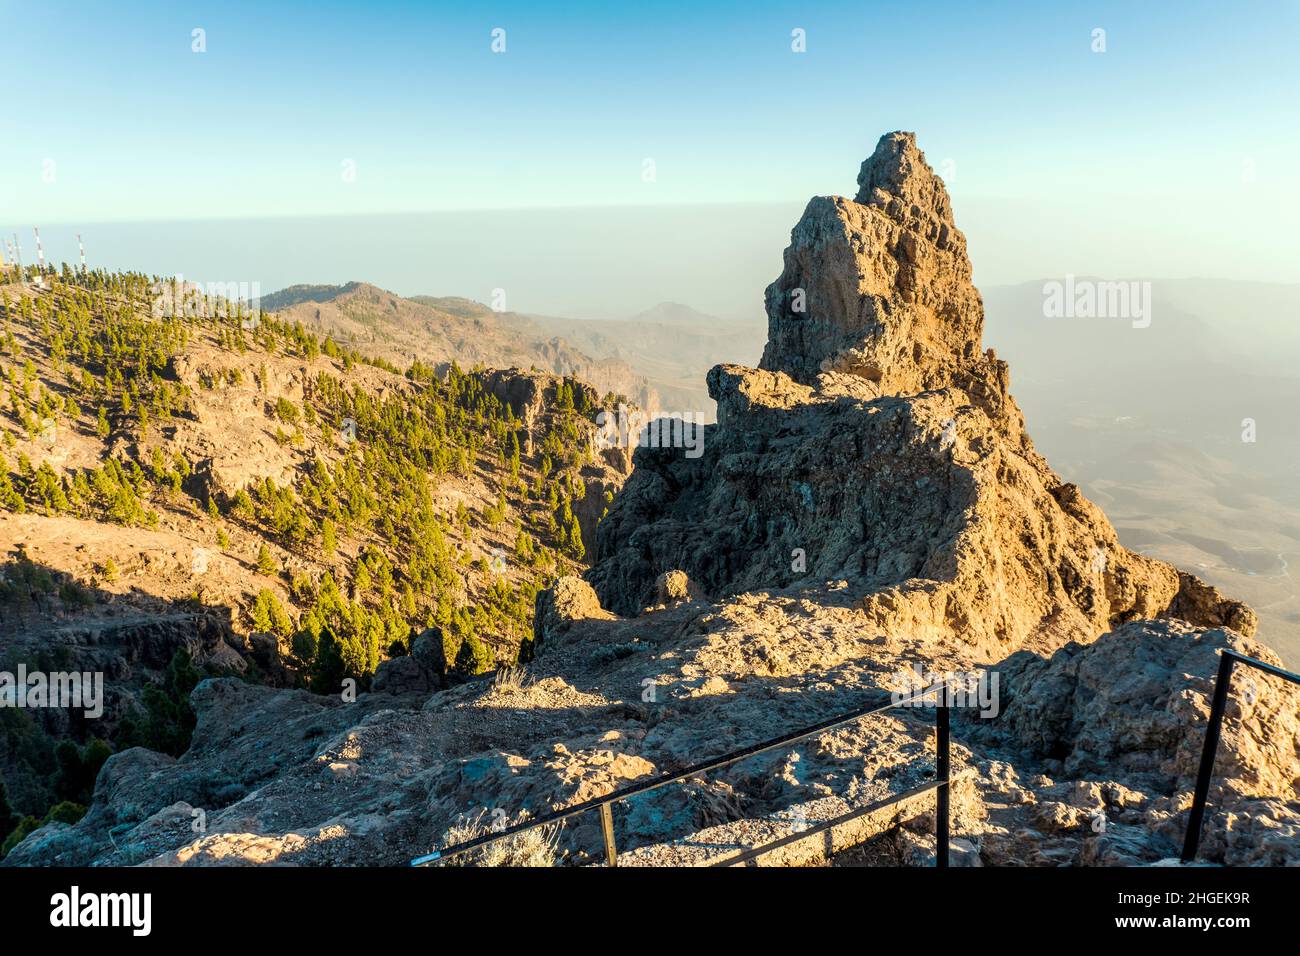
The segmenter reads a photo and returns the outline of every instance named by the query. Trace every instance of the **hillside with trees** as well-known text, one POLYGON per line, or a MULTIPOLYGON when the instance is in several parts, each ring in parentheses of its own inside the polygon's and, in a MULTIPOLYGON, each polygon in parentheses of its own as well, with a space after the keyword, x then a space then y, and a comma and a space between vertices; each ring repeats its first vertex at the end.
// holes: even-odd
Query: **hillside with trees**
POLYGON ((532 367, 563 376, 573 376, 596 387, 603 394, 611 391, 631 397, 641 407, 658 410, 661 397, 647 379, 620 357, 603 351, 600 355, 575 347, 572 329, 554 330, 536 318, 506 309, 504 290, 492 307, 466 299, 407 298, 367 283, 351 282, 341 285, 297 285, 264 296, 261 307, 318 335, 392 362, 405 369, 416 358, 443 370, 454 361, 463 366, 481 364, 491 367, 532 367))
POLYGON ((529 659, 535 594, 558 575, 581 569, 604 506, 627 473, 626 455, 596 450, 592 437, 600 396, 584 383, 543 373, 428 364, 418 359, 403 368, 310 331, 301 323, 204 295, 193 287, 136 273, 78 272, 66 267, 0 283, 0 544, 6 561, 0 581, 0 669, 84 666, 88 648, 125 647, 106 667, 110 713, 101 721, 61 721, 33 711, 0 708, 0 832, 33 826, 52 812, 67 816, 86 803, 97 767, 112 750, 142 742, 177 755, 186 748, 189 691, 204 675, 226 674, 333 695, 368 688, 382 661, 409 654, 417 636, 434 645, 440 680, 450 683, 529 659), (139 636, 168 622, 168 652, 156 660, 158 639, 139 636), (194 630, 217 635, 195 644, 194 630))

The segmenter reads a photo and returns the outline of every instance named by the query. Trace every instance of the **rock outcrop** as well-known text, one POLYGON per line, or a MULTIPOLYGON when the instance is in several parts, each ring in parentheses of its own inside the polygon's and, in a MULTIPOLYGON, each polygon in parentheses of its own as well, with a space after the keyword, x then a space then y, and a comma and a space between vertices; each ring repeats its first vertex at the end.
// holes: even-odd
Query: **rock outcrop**
POLYGON ((710 394, 718 401, 718 424, 706 429, 704 456, 690 460, 677 449, 637 449, 634 473, 597 535, 597 563, 589 576, 606 608, 629 615, 652 601, 657 575, 678 568, 717 597, 762 588, 809 588, 840 579, 859 600, 871 632, 968 645, 977 658, 993 661, 1026 644, 1057 648, 1069 640, 1086 640, 1127 621, 1173 614, 1197 624, 1254 632, 1254 613, 1175 568, 1124 549, 1102 512, 1054 473, 1033 447, 1008 388, 1008 367, 982 348, 983 309, 946 191, 908 132, 885 135, 861 169, 857 199, 815 197, 793 230, 782 275, 767 290, 770 338, 759 370, 719 365, 709 375, 710 394))
POLYGON ((956 384, 968 388, 970 376, 996 375, 1004 366, 979 352, 984 319, 981 300, 971 281, 972 271, 963 234, 955 227, 947 191, 917 148, 913 134, 899 132, 882 137, 873 155, 864 162, 858 178, 860 189, 854 201, 838 197, 814 197, 792 232, 782 274, 766 291, 770 336, 760 367, 788 374, 798 382, 813 383, 821 373, 847 373, 872 382, 880 394, 912 394, 956 384))
MULTIPOLYGON (((539 422, 547 407, 547 390, 554 390, 556 379, 551 374, 535 371, 525 371, 514 367, 507 369, 493 369, 484 371, 480 377, 485 390, 503 403, 522 424, 524 431, 523 453, 531 456, 539 422)), ((581 392, 581 403, 594 407, 599 401, 599 396, 594 388, 582 383, 575 383, 577 391, 581 392)))

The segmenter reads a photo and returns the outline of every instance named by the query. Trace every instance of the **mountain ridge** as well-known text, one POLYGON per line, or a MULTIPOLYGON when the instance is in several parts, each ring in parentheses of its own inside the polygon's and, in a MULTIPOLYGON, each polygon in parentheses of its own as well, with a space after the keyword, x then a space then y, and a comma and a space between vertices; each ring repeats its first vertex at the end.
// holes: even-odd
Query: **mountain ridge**
POLYGON ((608 392, 624 395, 643 408, 657 408, 660 400, 652 387, 626 364, 615 359, 594 358, 541 329, 527 317, 508 312, 498 312, 463 298, 442 300, 406 298, 368 283, 355 281, 340 285, 297 285, 265 296, 262 305, 290 322, 301 323, 305 329, 404 366, 417 359, 445 369, 454 361, 467 368, 482 365, 494 368, 535 368, 562 376, 575 376, 593 385, 603 395, 608 392), (449 304, 454 311, 446 311, 433 302, 449 304))

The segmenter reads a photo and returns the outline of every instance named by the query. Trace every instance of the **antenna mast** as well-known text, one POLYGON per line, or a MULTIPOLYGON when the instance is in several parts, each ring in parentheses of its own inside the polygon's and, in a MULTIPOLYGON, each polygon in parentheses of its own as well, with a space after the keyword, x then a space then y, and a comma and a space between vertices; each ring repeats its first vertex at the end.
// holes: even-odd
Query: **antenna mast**
POLYGON ((44 288, 45 266, 45 259, 42 245, 37 227, 33 227, 34 231, 38 258, 38 286, 44 288))

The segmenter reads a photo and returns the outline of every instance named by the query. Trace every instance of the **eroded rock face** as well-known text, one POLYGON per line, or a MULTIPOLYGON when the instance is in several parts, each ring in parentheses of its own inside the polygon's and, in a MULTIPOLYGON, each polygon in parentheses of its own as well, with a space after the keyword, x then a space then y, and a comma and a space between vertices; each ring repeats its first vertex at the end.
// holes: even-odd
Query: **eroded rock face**
MULTIPOLYGON (((220 673, 243 674, 256 655, 232 629, 228 611, 207 610, 153 615, 131 614, 67 624, 52 621, 50 627, 14 628, 8 649, 15 659, 30 661, 48 660, 47 669, 103 676, 102 714, 95 718, 97 731, 107 737, 125 717, 142 708, 145 688, 162 681, 177 652, 183 650, 195 666, 220 673)), ((69 733, 74 723, 81 723, 81 715, 74 709, 43 707, 26 710, 27 719, 35 722, 48 733, 60 736, 69 733)), ((6 770, 11 753, 8 741, 0 741, 0 772, 6 770)), ((31 670, 43 669, 29 664, 31 670)))
MULTIPOLYGON (((1087 645, 1070 644, 1046 660, 1030 654, 1017 654, 1000 666, 1006 690, 1004 709, 994 729, 1010 737, 1016 746, 1053 762, 1067 778, 1116 779, 1156 792, 1191 791, 1198 771, 1219 652, 1225 647, 1281 666, 1274 652, 1229 630, 1198 631, 1178 622, 1138 622, 1087 645)), ((1289 701, 1283 681, 1243 669, 1237 671, 1211 792, 1211 799, 1296 794, 1300 784, 1300 767, 1295 758, 1300 729, 1295 701, 1289 701)))
MULTIPOLYGON (((524 430, 524 454, 532 454, 539 420, 548 405, 547 391, 554 388, 556 377, 548 373, 536 371, 527 371, 512 367, 508 369, 491 369, 481 373, 480 378, 486 391, 500 400, 522 423, 524 430)), ((596 389, 584 383, 575 383, 586 403, 594 406, 600 401, 596 389)))
POLYGON ((1055 648, 1071 640, 1088 640, 1127 621, 1170 614, 1200 624, 1254 632, 1254 613, 1191 577, 1122 547, 1106 517, 1071 484, 1061 481, 1033 447, 1010 395, 1006 365, 982 349, 983 308, 944 186, 907 132, 886 135, 861 170, 857 198, 815 198, 793 231, 782 275, 766 292, 771 335, 759 370, 719 365, 709 374, 710 393, 718 403, 718 425, 706 429, 703 456, 690 460, 678 449, 637 449, 634 473, 597 533, 597 562, 588 576, 606 608, 629 615, 652 602, 657 575, 678 568, 713 596, 765 588, 808 588, 839 580, 859 599, 872 633, 900 633, 966 645, 985 660, 996 660, 1024 644, 1055 648))
POLYGON ((972 270, 963 234, 956 228, 945 187, 926 162, 911 133, 896 132, 882 137, 873 155, 862 164, 857 198, 815 197, 792 232, 782 274, 766 291, 770 338, 760 364, 763 369, 785 372, 798 381, 812 383, 821 372, 846 372, 875 383, 881 394, 909 394, 953 384, 956 376, 989 370, 977 368, 993 361, 979 354, 983 325, 983 304, 971 281, 972 270))

